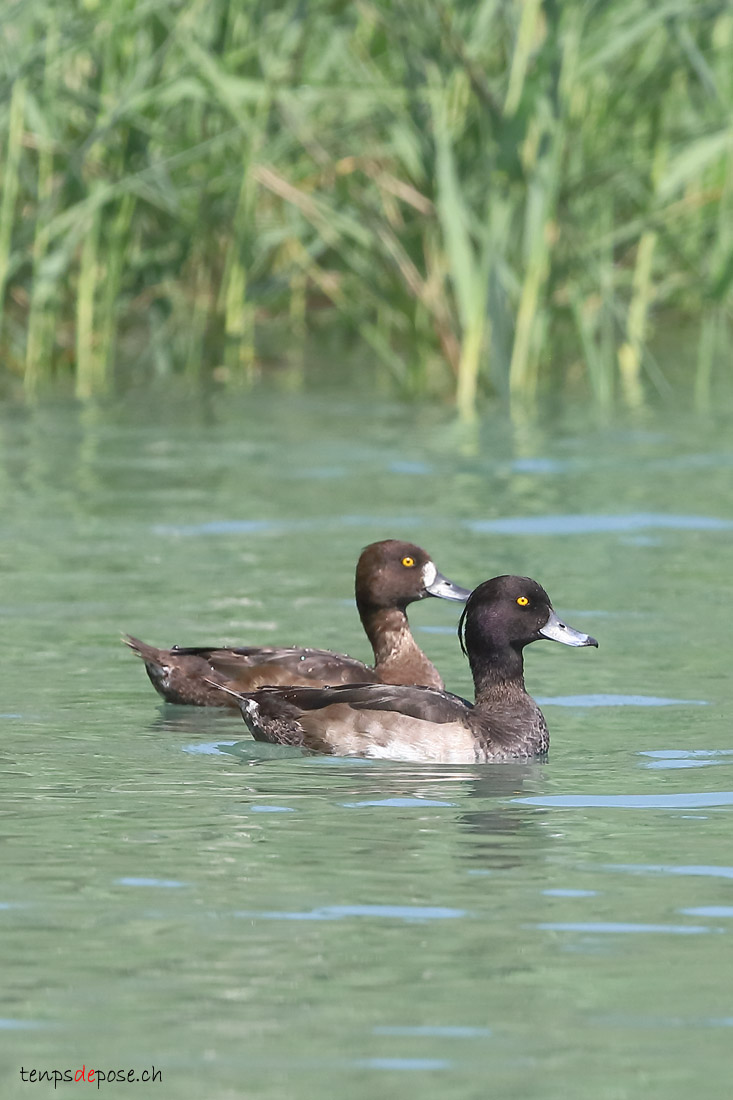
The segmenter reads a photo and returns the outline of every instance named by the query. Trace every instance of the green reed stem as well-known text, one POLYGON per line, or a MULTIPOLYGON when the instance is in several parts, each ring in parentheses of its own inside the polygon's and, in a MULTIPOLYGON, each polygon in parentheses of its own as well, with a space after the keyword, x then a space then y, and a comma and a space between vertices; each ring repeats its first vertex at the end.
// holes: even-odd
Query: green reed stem
MULTIPOLYGON (((2 168, 2 197, 0 201, 0 305, 4 297, 9 273, 9 267, 16 206, 20 189, 19 173, 21 158, 27 83, 24 78, 14 80, 10 103, 5 162, 2 168)), ((0 312, 0 336, 2 323, 2 312, 0 312)))
POLYGON ((84 236, 81 252, 76 298, 76 395, 82 399, 88 399, 98 392, 102 381, 98 348, 95 338, 95 303, 98 280, 98 248, 101 216, 96 210, 91 217, 84 236))

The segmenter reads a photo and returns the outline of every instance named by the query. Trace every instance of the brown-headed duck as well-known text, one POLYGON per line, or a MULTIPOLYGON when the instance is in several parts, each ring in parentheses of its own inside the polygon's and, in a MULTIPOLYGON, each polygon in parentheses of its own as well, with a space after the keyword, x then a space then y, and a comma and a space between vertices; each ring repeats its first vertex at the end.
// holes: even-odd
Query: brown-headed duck
POLYGON ((568 626, 558 618, 544 589, 534 580, 517 576, 499 576, 481 584, 471 593, 460 620, 459 635, 464 653, 468 656, 475 687, 475 703, 430 687, 369 685, 322 688, 265 689, 237 697, 245 721, 256 740, 299 746, 314 752, 450 764, 485 763, 546 754, 550 740, 544 716, 526 690, 523 673, 523 649, 532 642, 549 639, 573 646, 598 646, 595 639, 568 626))
POLYGON ((424 550, 412 543, 391 539, 369 544, 361 554, 356 567, 355 592, 358 612, 374 653, 374 667, 345 655, 318 649, 251 646, 232 648, 204 647, 157 649, 129 635, 124 640, 143 661, 153 686, 170 703, 204 706, 239 706, 235 697, 218 689, 222 686, 238 692, 253 691, 265 685, 282 686, 304 685, 314 687, 359 683, 416 684, 442 689, 443 683, 439 673, 414 640, 406 615, 407 605, 429 596, 464 602, 470 593, 444 577, 424 550))

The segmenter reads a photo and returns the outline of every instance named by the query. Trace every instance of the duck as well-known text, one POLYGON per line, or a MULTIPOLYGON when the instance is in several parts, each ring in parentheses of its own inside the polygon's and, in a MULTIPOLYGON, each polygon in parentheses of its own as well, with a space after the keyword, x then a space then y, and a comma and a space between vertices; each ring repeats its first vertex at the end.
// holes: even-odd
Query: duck
POLYGON ((442 689, 444 684, 438 670, 419 647, 411 633, 406 613, 407 605, 430 596, 464 603, 471 591, 458 585, 439 572, 428 552, 411 542, 389 539, 371 543, 361 553, 356 566, 355 591, 358 612, 374 653, 373 667, 343 654, 312 648, 253 646, 236 647, 188 647, 156 648, 128 634, 122 640, 142 659, 153 686, 167 702, 184 705, 238 707, 236 698, 220 689, 224 686, 235 692, 251 692, 263 686, 319 686, 379 682, 385 684, 416 684, 442 689))
POLYGON ((525 689, 523 651, 528 644, 545 639, 576 647, 598 647, 596 639, 567 625, 558 617, 543 586, 529 578, 505 574, 478 584, 466 602, 458 627, 460 645, 469 662, 475 687, 475 702, 430 686, 371 684, 325 687, 267 688, 236 696, 244 720, 255 740, 300 747, 314 753, 446 764, 476 764, 544 756, 549 749, 549 733, 542 711, 525 689))

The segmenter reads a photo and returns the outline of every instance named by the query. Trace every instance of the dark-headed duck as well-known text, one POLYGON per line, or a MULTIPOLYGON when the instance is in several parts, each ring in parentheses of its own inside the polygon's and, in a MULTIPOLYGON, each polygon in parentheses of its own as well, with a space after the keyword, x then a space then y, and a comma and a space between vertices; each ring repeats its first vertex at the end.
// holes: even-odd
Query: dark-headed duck
POLYGON ((320 649, 257 647, 219 648, 205 647, 158 649, 129 636, 124 640, 143 660, 150 679, 156 689, 168 702, 204 706, 239 706, 235 697, 218 689, 222 686, 238 692, 254 691, 264 685, 317 687, 357 683, 416 684, 442 689, 443 683, 438 671, 414 641, 406 615, 407 605, 431 595, 464 603, 470 592, 456 585, 440 573, 427 553, 416 545, 398 540, 386 540, 367 545, 357 562, 355 588, 357 608, 374 653, 374 668, 348 656, 320 649))
POLYGON ((299 746, 314 752, 453 764, 479 763, 529 757, 546 753, 550 739, 543 714, 525 689, 523 674, 523 647, 545 638, 575 646, 598 646, 595 639, 568 626, 559 620, 544 589, 530 578, 503 575, 480 584, 469 597, 458 627, 461 645, 469 660, 476 689, 473 704, 455 695, 425 687, 369 685, 322 688, 263 689, 238 698, 245 722, 256 740, 299 746))

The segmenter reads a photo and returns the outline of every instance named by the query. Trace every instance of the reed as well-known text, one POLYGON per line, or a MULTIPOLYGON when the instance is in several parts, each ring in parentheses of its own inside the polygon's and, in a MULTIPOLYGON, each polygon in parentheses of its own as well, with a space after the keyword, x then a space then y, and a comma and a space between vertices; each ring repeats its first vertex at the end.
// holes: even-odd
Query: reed
POLYGON ((644 402, 648 387, 667 387, 665 365, 652 354, 659 317, 699 326, 699 353, 688 373, 697 404, 711 400, 730 330, 733 269, 733 13, 727 0, 664 0, 652 6, 629 0, 481 0, 468 6, 455 0, 359 0, 355 3, 248 0, 106 0, 104 7, 67 0, 9 0, 0 16, 4 96, 0 108, 0 355, 34 394, 58 372, 72 370, 81 398, 105 391, 126 369, 217 373, 231 380, 254 378, 266 347, 298 358, 311 334, 335 333, 346 349, 363 343, 402 393, 448 396, 470 418, 483 392, 498 391, 525 408, 549 386, 584 395, 601 405, 644 402))

